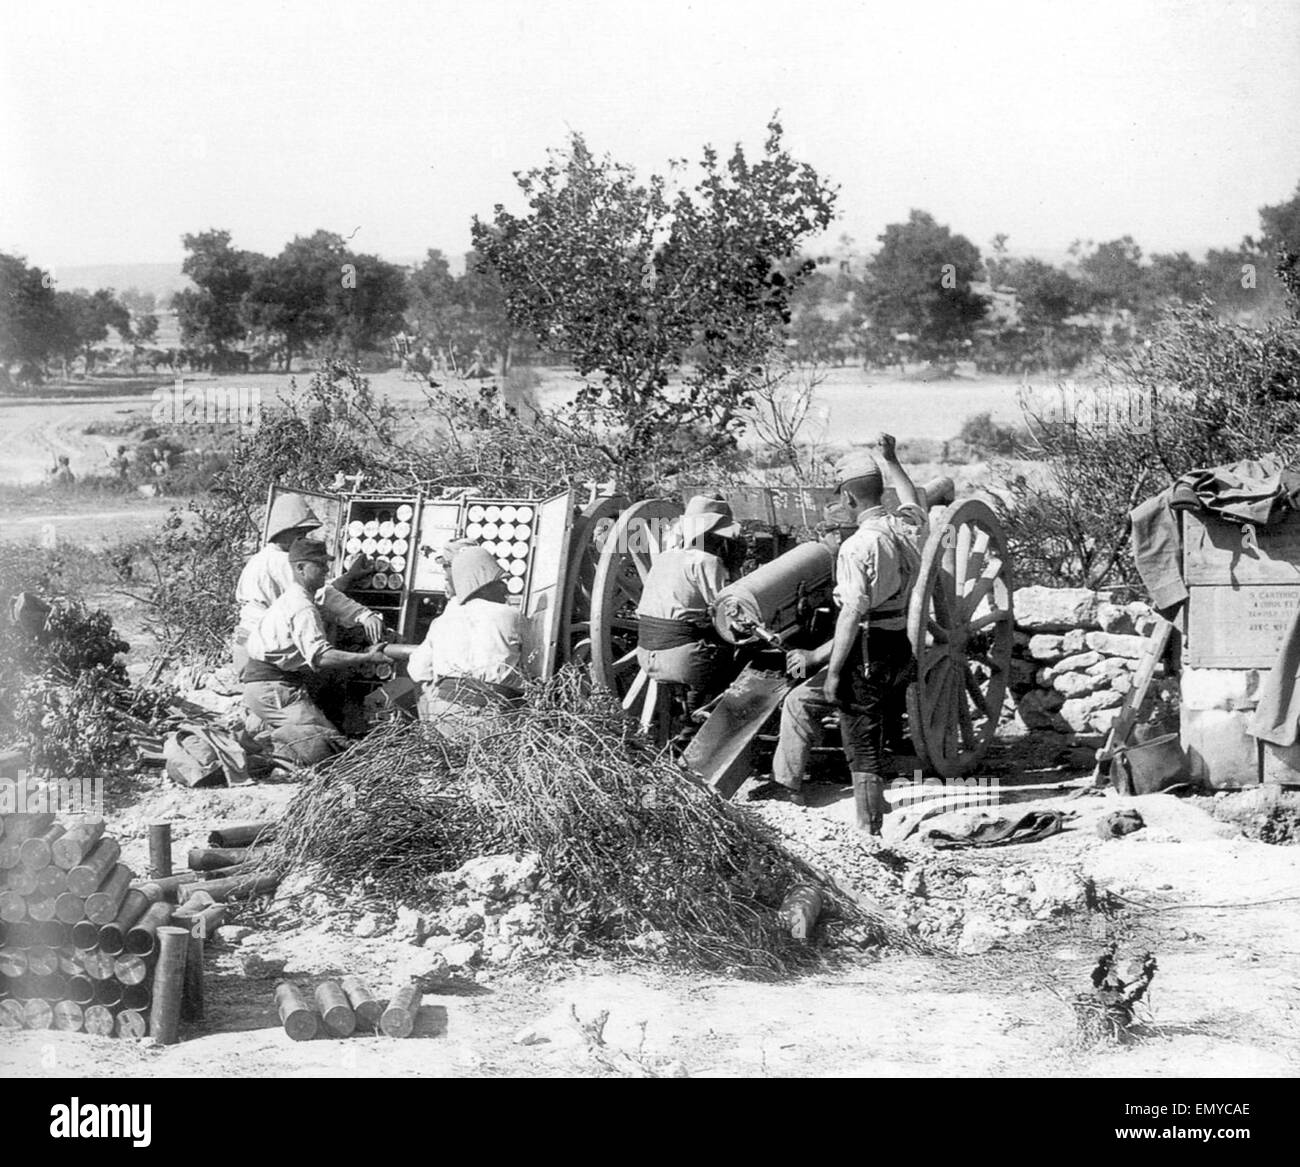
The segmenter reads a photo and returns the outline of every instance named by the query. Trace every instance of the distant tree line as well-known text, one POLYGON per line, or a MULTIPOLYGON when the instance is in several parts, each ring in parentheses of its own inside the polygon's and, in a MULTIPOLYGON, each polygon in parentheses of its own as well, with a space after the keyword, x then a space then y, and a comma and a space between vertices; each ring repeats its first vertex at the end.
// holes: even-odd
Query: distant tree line
POLYGON ((1070 371, 1103 352, 1128 350, 1170 307, 1208 300, 1222 317, 1259 326, 1280 313, 1286 296, 1272 271, 1281 249, 1300 250, 1300 185, 1290 200, 1260 209, 1260 234, 1244 238, 1237 247, 1212 250, 1199 262, 1186 252, 1145 255, 1131 236, 1099 243, 1075 240, 1066 266, 1010 255, 1007 235, 996 236, 986 257, 972 242, 921 210, 913 210, 906 223, 890 224, 878 239, 879 249, 864 261, 842 256, 838 263, 825 257, 794 299, 790 338, 798 360, 819 363, 860 363, 880 369, 909 362, 971 359, 981 371, 1018 374, 1044 369, 1070 371))

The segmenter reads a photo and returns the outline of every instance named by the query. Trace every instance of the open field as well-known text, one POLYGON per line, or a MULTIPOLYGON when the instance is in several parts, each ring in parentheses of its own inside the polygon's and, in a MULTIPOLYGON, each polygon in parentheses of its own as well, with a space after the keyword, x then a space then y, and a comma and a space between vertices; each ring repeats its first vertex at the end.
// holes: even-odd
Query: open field
MULTIPOLYGON (((1011 378, 973 377, 931 383, 869 374, 856 367, 828 369, 825 382, 817 388, 816 421, 810 423, 810 433, 841 446, 864 440, 883 429, 905 439, 945 440, 955 436, 968 416, 987 411, 1001 422, 1013 423, 1020 417, 1017 401, 1019 382, 1011 378)), ((0 398, 0 483, 39 483, 57 455, 67 454, 76 473, 103 473, 117 440, 110 434, 86 434, 85 429, 146 420, 152 406, 151 389, 170 387, 172 377, 139 377, 124 383, 129 389, 107 379, 21 397, 0 398)), ((265 409, 310 380, 310 372, 240 376, 184 375, 185 384, 258 389, 265 409)), ((376 394, 419 416, 425 402, 423 381, 404 380, 399 372, 392 370, 370 375, 376 394)), ((542 405, 560 405, 572 391, 572 374, 556 370, 540 370, 542 381, 534 396, 542 405)))

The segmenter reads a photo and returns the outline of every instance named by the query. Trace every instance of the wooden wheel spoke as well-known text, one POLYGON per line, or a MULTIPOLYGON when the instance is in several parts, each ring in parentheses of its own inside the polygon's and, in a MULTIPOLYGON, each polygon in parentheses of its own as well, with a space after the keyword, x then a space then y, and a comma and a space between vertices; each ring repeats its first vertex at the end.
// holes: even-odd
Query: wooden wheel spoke
POLYGON ((954 552, 954 584, 956 592, 960 594, 968 577, 972 544, 974 533, 972 528, 968 525, 963 525, 957 530, 954 552))
POLYGON ((968 692, 959 688, 957 700, 957 714, 963 748, 970 750, 975 746, 975 733, 970 706, 967 699, 968 692))
POLYGON ((639 667, 636 655, 636 649, 633 648, 612 662, 611 669, 617 675, 623 675, 634 669, 639 667))
POLYGON ((968 633, 974 633, 996 624, 1010 621, 1011 613, 1004 609, 997 609, 971 620, 967 626, 968 633))
POLYGON ((923 661, 920 667, 920 675, 923 679, 928 678, 941 666, 952 666, 952 656, 947 646, 939 646, 931 650, 932 654, 923 661))
POLYGON ((639 717, 641 728, 648 733, 658 710, 660 687, 658 681, 649 680, 646 688, 645 699, 642 705, 639 717))
POLYGON ((946 644, 950 638, 950 634, 947 628, 941 625, 932 617, 927 617, 927 631, 932 638, 938 643, 946 644))
POLYGON ((1003 565, 1001 558, 993 558, 986 563, 984 569, 962 598, 962 611, 966 614, 974 612, 991 593, 1001 573, 1003 565))
POLYGON ((987 696, 985 692, 980 686, 977 679, 968 668, 964 670, 966 691, 980 714, 987 717, 989 713, 987 706, 987 696))
POLYGON ((622 702, 622 708, 628 712, 632 712, 643 695, 647 685, 651 683, 649 677, 642 670, 638 672, 622 702))

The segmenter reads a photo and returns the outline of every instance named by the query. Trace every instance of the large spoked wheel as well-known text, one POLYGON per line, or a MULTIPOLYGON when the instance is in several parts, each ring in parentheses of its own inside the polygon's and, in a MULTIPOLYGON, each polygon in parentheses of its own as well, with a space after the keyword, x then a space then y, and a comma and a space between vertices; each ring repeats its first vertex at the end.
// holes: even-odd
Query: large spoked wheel
POLYGON ((571 536, 569 560, 567 564, 559 646, 562 662, 589 663, 592 659, 592 632, 591 617, 597 568, 602 550, 621 513, 630 505, 627 498, 616 495, 598 498, 588 505, 576 519, 571 536))
POLYGON ((588 649, 593 681, 616 695, 628 713, 661 745, 669 736, 670 696, 664 687, 641 672, 636 656, 638 622, 636 612, 649 571, 660 554, 669 547, 682 511, 681 505, 669 500, 651 499, 636 503, 622 512, 605 537, 596 563, 591 596, 588 649))
POLYGON ((910 604, 908 628, 918 673, 908 691, 907 702, 911 736, 921 762, 943 778, 961 777, 977 766, 994 738, 1007 689, 1013 644, 1012 579, 1004 532, 992 508, 979 499, 967 499, 949 506, 934 523, 922 557, 920 573, 910 604))

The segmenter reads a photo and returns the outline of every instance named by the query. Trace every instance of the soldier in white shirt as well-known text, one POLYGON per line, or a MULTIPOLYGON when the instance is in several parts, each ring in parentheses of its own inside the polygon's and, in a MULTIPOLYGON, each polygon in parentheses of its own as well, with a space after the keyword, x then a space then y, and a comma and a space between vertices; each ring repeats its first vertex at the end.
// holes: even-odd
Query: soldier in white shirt
POLYGON ((857 528, 838 549, 834 598, 839 610, 834 638, 814 651, 794 650, 787 655, 788 674, 802 681, 783 702, 780 736, 773 764, 773 779, 791 792, 793 801, 802 802, 801 787, 827 701, 840 705, 841 736, 852 774, 858 827, 879 835, 885 806, 882 775, 884 743, 901 717, 901 693, 913 660, 906 628, 908 602, 917 577, 928 518, 913 484, 896 457, 894 437, 883 433, 878 440, 879 460, 868 454, 853 454, 840 463, 837 486, 845 509, 857 528), (894 488, 900 503, 892 516, 880 503, 886 484, 894 488))
POLYGON ((664 551, 657 556, 645 580, 637 610, 638 634, 637 660, 645 674, 655 680, 684 685, 688 690, 687 705, 692 711, 723 690, 734 676, 734 652, 715 632, 712 608, 730 576, 724 560, 729 544, 739 536, 741 530, 727 502, 698 495, 689 501, 680 523, 685 546, 664 551))
MULTIPOLYGON (((232 655, 236 669, 242 671, 248 659, 246 644, 252 631, 275 600, 289 587, 294 578, 288 559, 288 550, 295 540, 319 528, 322 523, 302 497, 282 494, 273 504, 268 523, 268 543, 248 561, 240 575, 236 590, 239 615, 233 639, 232 655)), ((371 644, 381 642, 385 628, 380 616, 344 595, 338 587, 345 587, 365 569, 365 563, 359 560, 350 571, 331 584, 325 584, 318 598, 327 617, 334 624, 345 627, 361 626, 371 644)))
POLYGON ((299 765, 313 765, 345 747, 346 740, 316 703, 314 692, 321 672, 390 661, 381 646, 362 654, 331 648, 322 614, 315 597, 324 584, 329 557, 324 544, 299 537, 287 552, 293 582, 272 602, 248 637, 244 698, 247 709, 261 724, 261 732, 269 736, 276 756, 299 765))
POLYGON ((442 614, 432 622, 423 642, 410 655, 407 667, 409 677, 424 686, 419 705, 421 719, 440 723, 445 727, 475 723, 486 711, 515 705, 522 692, 520 611, 508 602, 505 573, 493 556, 479 546, 457 548, 449 563, 449 583, 452 596, 442 614))

